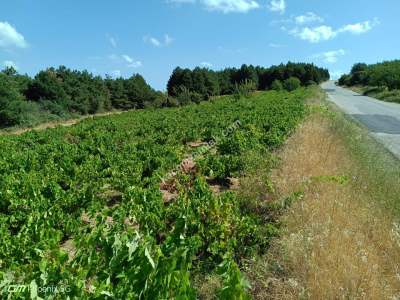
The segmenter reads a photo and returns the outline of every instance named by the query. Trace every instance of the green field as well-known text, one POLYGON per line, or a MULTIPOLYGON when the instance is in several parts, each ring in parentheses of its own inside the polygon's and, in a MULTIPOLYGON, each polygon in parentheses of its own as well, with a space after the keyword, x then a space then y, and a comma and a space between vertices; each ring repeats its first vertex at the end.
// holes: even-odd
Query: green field
POLYGON ((223 97, 213 101, 177 108, 143 110, 84 121, 73 127, 28 132, 20 136, 0 136, 0 235, 0 289, 3 299, 49 298, 64 299, 137 299, 197 298, 194 276, 211 273, 219 274, 222 284, 217 293, 221 299, 246 298, 246 282, 240 272, 241 259, 266 251, 269 241, 277 233, 277 225, 249 207, 245 199, 228 190, 220 194, 212 193, 209 183, 214 182, 228 187, 228 178, 239 178, 245 174, 252 156, 262 157, 283 143, 307 112, 303 100, 310 95, 310 89, 300 89, 292 93, 282 92, 260 92, 248 98, 223 97), (186 157, 191 157, 185 167, 177 168, 186 157), (172 197, 167 201, 161 190, 167 190, 172 197), (192 142, 207 142, 201 147, 193 147, 192 142), (43 290, 43 287, 58 287, 57 291, 43 290), (16 291, 15 285, 27 286, 16 291), (10 285, 15 292, 10 293, 10 285))

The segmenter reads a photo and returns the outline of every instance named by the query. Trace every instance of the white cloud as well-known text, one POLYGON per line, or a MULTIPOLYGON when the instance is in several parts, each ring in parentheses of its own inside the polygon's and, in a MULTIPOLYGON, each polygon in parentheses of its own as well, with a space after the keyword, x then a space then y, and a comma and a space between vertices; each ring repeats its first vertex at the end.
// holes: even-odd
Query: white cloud
POLYGON ((28 47, 28 43, 25 40, 24 36, 18 32, 17 31, 14 27, 7 22, 0 22, 0 48, 7 48, 11 47, 24 48, 28 47))
POLYGON ((127 67, 132 68, 137 68, 142 66, 142 62, 140 61, 135 60, 129 56, 125 54, 121 56, 125 61, 126 62, 128 63, 127 67))
POLYGON ((260 4, 255 0, 197 0, 199 1, 193 0, 167 0, 167 3, 182 4, 187 4, 200 3, 206 10, 213 11, 221 12, 226 14, 229 13, 246 13, 251 10, 259 8, 260 4))
POLYGON ((269 10, 273 12, 278 12, 282 14, 285 12, 286 8, 286 4, 285 0, 271 0, 269 6, 269 10))
MULTIPOLYGON (((324 41, 330 40, 334 38, 338 35, 342 33, 349 33, 357 35, 365 33, 371 30, 371 29, 379 24, 379 20, 376 18, 372 21, 368 21, 352 24, 345 25, 336 30, 331 27, 332 26, 323 25, 315 27, 296 27, 288 32, 292 35, 304 40, 308 41, 312 43, 318 43, 324 41)), ((286 28, 282 26, 282 30, 286 30, 286 28)))
POLYGON ((175 40, 167 34, 165 34, 162 42, 160 39, 150 36, 146 36, 143 38, 144 42, 150 43, 152 45, 156 47, 165 47, 170 45, 175 40))
POLYGON ((379 21, 376 17, 373 21, 367 21, 353 24, 349 24, 344 26, 337 31, 340 32, 348 32, 354 34, 361 34, 365 33, 369 31, 374 27, 378 25, 379 25, 379 21))
POLYGON ((314 58, 321 59, 326 63, 336 63, 338 60, 340 56, 344 56, 346 53, 347 52, 343 49, 341 49, 337 50, 329 51, 317 54, 313 56, 314 58))
POLYGON ((108 56, 110 60, 114 61, 115 63, 122 64, 129 68, 137 68, 142 66, 143 65, 141 61, 135 59, 126 54, 120 55, 114 54, 112 54, 108 56))
POLYGON ((161 46, 161 42, 157 39, 153 37, 150 37, 149 40, 150 43, 157 47, 160 47, 161 46))
POLYGON ((131 68, 138 68, 142 66, 143 65, 141 61, 133 61, 132 63, 128 64, 128 67, 131 68))
POLYGON ((190 3, 194 3, 197 1, 195 0, 168 0, 165 2, 169 3, 184 4, 190 3))
POLYGON ((309 42, 313 43, 317 43, 323 41, 329 40, 335 37, 336 37, 337 33, 329 26, 324 25, 312 28, 307 27, 300 29, 296 28, 288 32, 291 34, 303 40, 309 41, 309 42))
POLYGON ((131 63, 135 61, 129 56, 125 54, 123 55, 122 56, 122 57, 126 62, 131 63))
POLYGON ((260 6, 258 2, 253 0, 201 0, 201 1, 207 10, 213 11, 217 11, 227 14, 225 13, 230 13, 234 12, 239 13, 246 13, 251 10, 259 8, 260 6))
POLYGON ((18 68, 15 62, 8 60, 7 60, 3 62, 3 66, 6 67, 10 68, 11 67, 15 69, 16 70, 18 70, 18 68))
POLYGON ((203 67, 208 68, 210 68, 214 66, 209 62, 202 62, 199 64, 203 67))
POLYGON ((294 20, 296 24, 301 25, 309 23, 320 22, 320 23, 324 22, 324 19, 321 17, 312 12, 311 12, 306 13, 306 14, 294 17, 294 20))

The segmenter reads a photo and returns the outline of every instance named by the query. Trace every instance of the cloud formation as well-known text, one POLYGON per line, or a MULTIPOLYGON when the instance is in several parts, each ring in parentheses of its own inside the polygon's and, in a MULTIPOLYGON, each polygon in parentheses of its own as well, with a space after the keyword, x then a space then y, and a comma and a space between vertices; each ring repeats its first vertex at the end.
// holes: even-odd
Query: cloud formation
POLYGON ((294 22, 299 25, 302 25, 310 23, 314 23, 318 22, 320 23, 324 22, 324 19, 316 14, 312 12, 307 12, 306 14, 294 17, 294 22))
POLYGON ((286 8, 286 4, 285 0, 271 0, 269 6, 269 10, 273 12, 277 12, 282 14, 285 13, 286 8))
POLYGON ((13 47, 18 48, 27 48, 28 44, 25 39, 23 35, 18 32, 14 27, 7 22, 0 22, 0 48, 9 48, 13 47))
POLYGON ((343 33, 348 33, 358 35, 365 33, 371 30, 380 23, 376 18, 372 21, 368 21, 352 24, 348 24, 341 27, 335 30, 331 26, 323 25, 315 27, 296 27, 288 32, 292 35, 303 40, 313 43, 318 43, 324 41, 330 40, 343 33))
POLYGON ((343 49, 339 49, 339 50, 328 51, 314 55, 314 58, 320 59, 326 63, 328 63, 332 64, 337 62, 340 56, 344 56, 346 53, 347 52, 343 49))
POLYGON ((154 46, 157 47, 165 47, 170 45, 175 40, 167 34, 165 34, 163 38, 163 40, 150 36, 146 36, 143 38, 144 42, 149 43, 154 46))
POLYGON ((234 13, 232 12, 241 13, 245 13, 251 10, 259 8, 260 6, 258 2, 253 0, 202 0, 203 5, 209 10, 214 11, 218 11, 226 14, 227 13, 234 13))
POLYGON ((205 10, 212 11, 221 12, 225 14, 232 13, 246 13, 250 11, 261 7, 258 1, 252 0, 197 0, 199 1, 193 0, 168 0, 167 3, 184 4, 191 4, 200 3, 205 10))
POLYGON ((132 68, 137 68, 142 66, 142 62, 140 61, 135 60, 129 56, 125 54, 121 56, 125 61, 127 63, 128 63, 127 67, 132 68))
POLYGON ((335 37, 336 37, 337 33, 329 26, 324 25, 320 26, 311 28, 310 27, 298 28, 297 27, 290 31, 288 32, 291 34, 303 40, 310 41, 308 42, 315 43, 320 43, 318 42, 329 40, 335 37))
POLYGON ((143 65, 141 61, 140 60, 136 60, 128 55, 126 54, 120 55, 116 54, 112 54, 107 57, 115 63, 120 64, 118 65, 123 65, 128 68, 138 68, 142 66, 143 65))
POLYGON ((374 27, 380 24, 379 20, 376 17, 375 19, 371 21, 367 21, 353 24, 349 24, 344 26, 341 28, 340 28, 338 32, 348 32, 354 34, 361 34, 365 33, 369 31, 374 27))

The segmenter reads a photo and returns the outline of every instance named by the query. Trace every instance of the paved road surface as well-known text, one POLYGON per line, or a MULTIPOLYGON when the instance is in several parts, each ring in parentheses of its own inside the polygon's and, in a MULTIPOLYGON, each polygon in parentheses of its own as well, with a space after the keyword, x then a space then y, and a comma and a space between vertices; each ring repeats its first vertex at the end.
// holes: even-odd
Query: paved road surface
POLYGON ((361 95, 347 89, 336 86, 332 80, 323 84, 322 87, 327 93, 330 100, 340 107, 345 113, 351 116, 366 126, 374 137, 400 159, 400 104, 385 102, 361 95))

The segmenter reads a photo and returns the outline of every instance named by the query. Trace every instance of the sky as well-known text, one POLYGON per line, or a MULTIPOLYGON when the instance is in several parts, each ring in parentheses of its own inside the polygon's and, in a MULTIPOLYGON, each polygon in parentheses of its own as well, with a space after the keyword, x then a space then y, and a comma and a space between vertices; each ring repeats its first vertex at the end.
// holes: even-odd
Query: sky
POLYGON ((380 61, 400 58, 400 16, 400 0, 394 0, 211 0, 96 0, 39 0, 0 1, 0 67, 13 66, 20 72, 33 76, 39 71, 49 67, 62 65, 79 70, 86 69, 96 75, 104 75, 128 77, 139 72, 156 89, 164 90, 170 74, 175 67, 189 67, 202 66, 217 70, 227 67, 240 67, 243 63, 265 66, 289 62, 311 62, 329 69, 334 78, 349 71, 352 65, 357 62, 374 63, 380 61))

